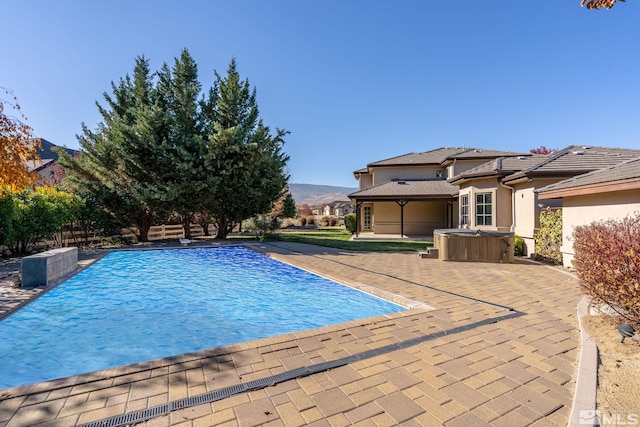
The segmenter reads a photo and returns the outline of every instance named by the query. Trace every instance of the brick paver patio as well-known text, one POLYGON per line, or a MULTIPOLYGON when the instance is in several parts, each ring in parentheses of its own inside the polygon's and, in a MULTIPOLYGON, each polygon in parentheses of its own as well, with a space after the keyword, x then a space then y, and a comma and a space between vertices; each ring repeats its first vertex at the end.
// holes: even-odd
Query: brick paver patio
POLYGON ((579 340, 576 307, 581 297, 576 279, 554 268, 522 261, 513 264, 455 263, 420 258, 416 253, 357 253, 293 243, 268 242, 249 245, 273 257, 353 286, 366 285, 430 305, 433 309, 414 308, 404 312, 296 333, 70 378, 0 391, 0 426, 71 426, 88 424, 173 402, 173 410, 159 413, 140 425, 151 426, 343 426, 347 425, 370 426, 567 426, 573 398, 579 340), (225 398, 180 409, 182 400, 329 361, 341 362, 338 367, 240 392, 225 398))

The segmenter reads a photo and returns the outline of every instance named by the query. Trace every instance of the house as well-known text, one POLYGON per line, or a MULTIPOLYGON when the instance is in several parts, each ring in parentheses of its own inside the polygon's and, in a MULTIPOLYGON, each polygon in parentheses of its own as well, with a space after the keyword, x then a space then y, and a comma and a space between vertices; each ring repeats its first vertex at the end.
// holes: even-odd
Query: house
POLYGON ((525 255, 534 253, 534 235, 539 227, 539 213, 546 207, 562 207, 562 201, 554 198, 539 198, 536 190, 596 170, 616 165, 633 158, 640 157, 640 150, 579 146, 573 145, 545 156, 536 155, 497 159, 461 173, 449 179, 449 183, 459 187, 459 227, 501 231, 510 231, 523 238, 525 255))
POLYGON ((327 216, 343 216, 353 212, 353 208, 350 201, 335 201, 330 203, 324 204, 322 207, 322 215, 327 216))
MULTIPOLYGON (((40 176, 39 183, 46 183, 50 184, 54 183, 55 175, 55 168, 59 155, 52 149, 58 146, 42 138, 39 138, 40 144, 40 149, 38 150, 39 160, 29 160, 28 165, 30 172, 35 172, 40 176)), ((72 156, 74 156, 79 153, 77 150, 70 149, 65 147, 61 147, 72 156)))
POLYGON ((448 182, 447 178, 457 175, 496 158, 528 154, 471 148, 459 147, 457 148, 441 148, 419 153, 411 153, 371 163, 364 168, 355 171, 354 175, 359 183, 358 191, 348 195, 354 205, 357 218, 357 233, 362 232, 370 232, 376 234, 420 235, 431 235, 435 229, 456 227, 458 222, 458 187, 448 182))
POLYGON ((596 221, 614 218, 622 218, 629 215, 640 213, 640 156, 630 160, 540 188, 536 191, 540 200, 561 200, 563 228, 561 249, 564 267, 570 267, 574 255, 572 238, 575 227, 588 224, 596 221))

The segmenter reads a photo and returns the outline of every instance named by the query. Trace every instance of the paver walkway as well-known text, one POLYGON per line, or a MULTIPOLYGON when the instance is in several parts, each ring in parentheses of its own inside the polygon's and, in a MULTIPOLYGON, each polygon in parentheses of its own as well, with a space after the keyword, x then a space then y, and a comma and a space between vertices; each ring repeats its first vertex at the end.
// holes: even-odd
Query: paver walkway
POLYGON ((421 258, 415 253, 357 253, 292 243, 276 242, 255 244, 253 248, 281 260, 352 285, 364 284, 430 305, 434 310, 420 309, 235 345, 58 381, 0 391, 0 426, 50 426, 99 425, 98 421, 174 402, 173 409, 154 416, 141 426, 346 426, 414 426, 567 426, 574 392, 578 338, 576 307, 581 297, 576 280, 554 268, 525 262, 511 264, 453 263, 421 258), (272 384, 215 401, 179 409, 183 399, 335 360, 347 361, 339 367, 272 384))

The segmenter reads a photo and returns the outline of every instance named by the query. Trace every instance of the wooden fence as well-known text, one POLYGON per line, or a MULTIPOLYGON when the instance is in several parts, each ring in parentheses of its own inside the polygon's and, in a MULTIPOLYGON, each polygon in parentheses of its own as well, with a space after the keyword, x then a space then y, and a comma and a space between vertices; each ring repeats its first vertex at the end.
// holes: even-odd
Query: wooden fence
MULTIPOLYGON (((93 234, 88 236, 79 231, 64 231, 59 233, 57 239, 48 239, 38 242, 34 245, 36 249, 44 249, 62 246, 62 247, 84 245, 86 241, 89 244, 96 244, 103 241, 106 237, 93 234)), ((180 239, 185 237, 184 228, 180 223, 176 225, 162 225, 152 226, 148 233, 148 241, 155 241, 169 239, 180 239)), ((122 228, 121 235, 110 236, 134 240, 136 239, 135 233, 136 227, 122 228)), ((203 227, 198 224, 191 224, 191 237, 199 237, 205 235, 203 227)), ((214 225, 209 225, 209 234, 213 236, 217 231, 214 225)), ((0 245, 0 253, 4 253, 8 248, 0 245)))

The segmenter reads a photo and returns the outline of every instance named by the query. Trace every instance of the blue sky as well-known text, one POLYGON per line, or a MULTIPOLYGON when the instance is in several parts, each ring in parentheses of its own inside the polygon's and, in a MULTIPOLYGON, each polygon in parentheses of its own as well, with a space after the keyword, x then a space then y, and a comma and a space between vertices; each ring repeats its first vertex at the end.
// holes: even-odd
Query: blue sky
POLYGON ((292 182, 357 187, 353 172, 371 162, 407 153, 454 146, 523 151, 543 145, 557 149, 572 144, 640 148, 640 0, 619 3, 611 10, 591 11, 581 7, 578 0, 468 0, 452 1, 298 0, 172 1, 130 0, 91 1, 2 0, 3 46, 0 86, 13 89, 36 136, 76 149, 82 121, 94 129, 100 120, 95 104, 115 81, 132 71, 136 55, 146 55, 155 71, 187 48, 198 64, 200 80, 207 89, 214 82, 214 69, 224 74, 231 58, 236 57, 240 74, 256 87, 261 114, 268 126, 290 130, 285 146, 292 182))

